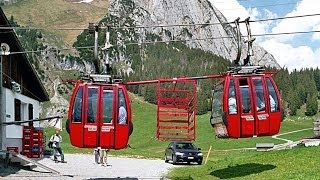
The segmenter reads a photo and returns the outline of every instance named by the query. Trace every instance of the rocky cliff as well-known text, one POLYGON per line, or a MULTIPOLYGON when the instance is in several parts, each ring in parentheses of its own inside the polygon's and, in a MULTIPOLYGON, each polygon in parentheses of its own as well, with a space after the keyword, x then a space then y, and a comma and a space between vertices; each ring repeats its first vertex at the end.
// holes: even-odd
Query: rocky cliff
POLYGON ((17 0, 0 0, 0 5, 9 5, 17 2, 17 0))
MULTIPOLYGON (((131 38, 138 42, 145 42, 147 38, 147 34, 155 34, 161 37, 161 39, 165 41, 172 40, 184 40, 189 47, 194 48, 199 48, 203 50, 212 52, 216 54, 232 61, 236 58, 237 52, 237 48, 236 33, 234 29, 230 24, 226 24, 227 20, 220 11, 216 8, 207 0, 122 0, 110 0, 109 15, 115 17, 119 20, 119 25, 124 26, 152 26, 163 25, 163 27, 144 28, 135 31, 139 34, 139 38, 131 38), (167 26, 165 25, 182 24, 204 24, 202 23, 213 24, 215 25, 174 26, 167 26), (220 38, 222 37, 230 37, 228 38, 220 38)), ((281 68, 272 55, 259 46, 253 45, 254 55, 251 59, 251 63, 255 65, 269 66, 279 68, 281 68)), ((242 59, 246 58, 247 48, 242 39, 242 59)))

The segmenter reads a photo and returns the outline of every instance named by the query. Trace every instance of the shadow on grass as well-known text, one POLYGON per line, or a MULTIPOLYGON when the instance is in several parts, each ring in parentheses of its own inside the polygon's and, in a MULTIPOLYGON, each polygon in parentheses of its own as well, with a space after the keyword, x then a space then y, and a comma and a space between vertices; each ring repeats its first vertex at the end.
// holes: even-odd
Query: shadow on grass
POLYGON ((229 167, 222 169, 216 170, 211 172, 210 175, 223 179, 226 179, 240 177, 249 175, 254 174, 260 173, 264 171, 271 170, 275 168, 276 168, 276 166, 268 164, 249 163, 247 164, 237 165, 229 167))
POLYGON ((117 177, 119 178, 91 178, 88 180, 138 180, 138 178, 133 178, 127 177, 123 178, 117 177))
POLYGON ((194 179, 190 176, 184 176, 186 177, 183 176, 181 177, 174 177, 169 179, 176 180, 192 180, 194 179))

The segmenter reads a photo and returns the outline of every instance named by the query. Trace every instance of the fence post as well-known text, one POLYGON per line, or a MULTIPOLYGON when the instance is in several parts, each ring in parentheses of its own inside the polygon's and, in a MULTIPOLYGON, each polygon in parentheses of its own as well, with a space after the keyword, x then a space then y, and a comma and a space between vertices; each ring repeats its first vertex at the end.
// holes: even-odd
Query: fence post
POLYGON ((211 151, 212 146, 210 146, 208 153, 205 160, 205 164, 206 164, 211 151))

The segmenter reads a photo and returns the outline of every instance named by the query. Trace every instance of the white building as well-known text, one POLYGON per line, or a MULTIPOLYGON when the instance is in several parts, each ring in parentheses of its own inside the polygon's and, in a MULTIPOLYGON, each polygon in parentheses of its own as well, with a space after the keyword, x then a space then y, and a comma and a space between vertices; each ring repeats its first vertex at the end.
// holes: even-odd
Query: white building
MULTIPOLYGON (((28 54, 24 53, 16 53, 25 51, 22 47, 14 30, 6 29, 0 29, 0 36, 1 50, 0 48, 1 58, 0 69, 2 76, 0 79, 0 85, 2 79, 2 86, 0 86, 0 117, 0 123, 9 122, 20 121, 39 118, 40 108, 40 103, 49 100, 49 96, 35 70, 28 58, 28 54), (10 47, 8 48, 4 48, 5 43, 10 47)), ((10 125, 0 126, 0 149, 5 150, 9 147, 18 147, 19 154, 22 149, 23 125, 28 125, 28 123, 24 124, 10 125)), ((0 27, 9 27, 10 24, 0 6, 0 27)), ((39 122, 34 122, 35 127, 39 127, 39 122)))

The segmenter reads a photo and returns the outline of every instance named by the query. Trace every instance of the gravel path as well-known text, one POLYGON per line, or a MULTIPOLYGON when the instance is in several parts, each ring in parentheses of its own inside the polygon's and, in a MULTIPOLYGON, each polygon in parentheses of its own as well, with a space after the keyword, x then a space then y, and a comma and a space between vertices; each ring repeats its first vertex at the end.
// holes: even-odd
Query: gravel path
POLYGON ((174 168, 172 164, 165 163, 164 160, 154 160, 140 159, 128 158, 108 157, 108 166, 103 166, 94 163, 94 155, 74 154, 66 154, 65 157, 67 163, 54 163, 51 158, 45 158, 38 161, 40 163, 60 172, 60 174, 55 174, 49 173, 45 170, 38 167, 30 171, 31 170, 22 169, 16 170, 12 168, 12 172, 8 172, 5 174, 0 173, 0 178, 9 179, 77 179, 110 179, 114 178, 121 179, 161 179, 168 172, 170 168, 174 168))
POLYGON ((298 132, 312 129, 314 128, 304 128, 306 129, 297 130, 284 133, 275 135, 272 136, 272 138, 285 141, 288 143, 293 143, 293 141, 286 139, 277 137, 280 136, 284 135, 298 132))

